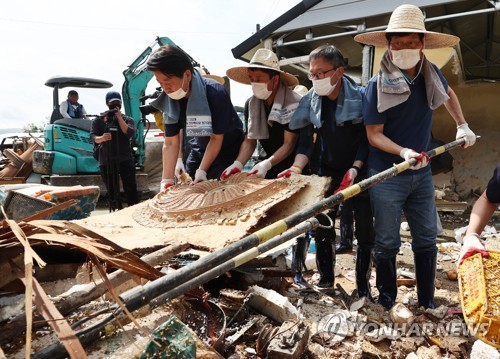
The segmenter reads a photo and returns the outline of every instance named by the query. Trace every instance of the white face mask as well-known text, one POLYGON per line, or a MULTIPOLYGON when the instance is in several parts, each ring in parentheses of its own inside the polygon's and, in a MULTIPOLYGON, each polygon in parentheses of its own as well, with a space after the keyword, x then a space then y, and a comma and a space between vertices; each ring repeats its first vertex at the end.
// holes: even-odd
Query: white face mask
POLYGON ((267 87, 267 83, 256 83, 252 82, 251 84, 253 93, 255 97, 261 100, 265 100, 269 98, 272 93, 272 91, 268 90, 267 87))
POLYGON ((332 75, 333 76, 317 80, 312 80, 314 91, 320 96, 329 96, 335 89, 337 87, 338 81, 334 84, 332 86, 331 82, 331 78, 334 76, 332 75))
POLYGON ((185 97, 187 93, 188 92, 183 89, 185 76, 183 74, 183 78, 181 86, 178 90, 166 94, 172 99, 175 100, 179 100, 185 97))
POLYGON ((420 60, 420 49, 404 49, 402 50, 391 50, 392 57, 392 61, 394 65, 401 69, 406 70, 410 69, 416 66, 420 60))

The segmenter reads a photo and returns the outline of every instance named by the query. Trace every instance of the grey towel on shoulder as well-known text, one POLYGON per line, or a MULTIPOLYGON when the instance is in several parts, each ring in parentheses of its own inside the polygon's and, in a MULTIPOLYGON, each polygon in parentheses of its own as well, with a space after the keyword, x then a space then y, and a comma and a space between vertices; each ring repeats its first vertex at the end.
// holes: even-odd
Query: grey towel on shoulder
MULTIPOLYGON (((387 50, 382 59, 380 68, 377 79, 377 86, 378 98, 377 107, 379 114, 406 101, 409 97, 411 93, 410 88, 403 74, 399 68, 395 66, 389 58, 387 50)), ((424 78, 428 105, 433 111, 449 99, 442 82, 435 69, 424 55, 421 73, 424 78)))
POLYGON ((253 95, 249 102, 249 116, 247 137, 250 139, 269 139, 269 126, 273 126, 273 121, 283 125, 290 122, 293 114, 298 106, 301 96, 291 89, 288 88, 285 84, 281 83, 273 102, 272 108, 267 119, 263 100, 259 100, 253 95))

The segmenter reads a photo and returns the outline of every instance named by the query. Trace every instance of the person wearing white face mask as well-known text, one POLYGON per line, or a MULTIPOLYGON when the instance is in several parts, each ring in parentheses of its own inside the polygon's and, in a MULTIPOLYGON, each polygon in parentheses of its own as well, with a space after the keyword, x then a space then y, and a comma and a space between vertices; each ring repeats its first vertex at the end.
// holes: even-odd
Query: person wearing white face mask
MULTIPOLYGON (((313 50, 309 56, 309 77, 314 87, 302 98, 289 126, 293 129, 300 129, 297 152, 293 165, 277 176, 287 178, 295 173, 299 173, 310 161, 314 174, 331 177, 331 183, 325 195, 327 197, 350 186, 366 177, 364 165, 367 157, 368 147, 365 130, 362 119, 362 88, 351 78, 345 74, 345 60, 340 50, 331 45, 324 45, 313 50)), ((371 273, 371 254, 374 238, 370 200, 366 191, 348 200, 354 211, 355 233, 358 243, 356 265, 356 281, 359 296, 371 298, 369 280, 371 273)), ((334 228, 316 228, 314 235, 316 246, 316 262, 320 277, 317 288, 332 289, 334 284, 335 250, 336 233, 334 228)), ((296 281, 300 281, 300 258, 303 254, 304 240, 300 240, 297 245, 298 249, 294 255, 296 281)), ((327 215, 334 222, 336 217, 338 205, 328 211, 327 215)), ((321 224, 327 225, 329 221, 322 215, 317 217, 321 224)))
POLYGON ((162 180, 160 186, 160 192, 174 184, 174 173, 179 161, 180 130, 185 136, 190 138, 188 153, 186 161, 186 170, 193 180, 193 184, 211 179, 218 179, 224 169, 233 162, 243 139, 243 126, 223 85, 213 79, 204 77, 202 73, 194 69, 191 58, 178 47, 171 45, 165 45, 152 54, 147 63, 148 70, 152 71, 163 90, 162 94, 150 104, 163 112, 164 132, 165 136, 162 151, 162 180))
POLYGON ((247 124, 247 132, 236 159, 232 165, 226 168, 220 179, 227 179, 233 174, 241 172, 244 166, 251 157, 259 142, 266 154, 247 174, 265 178, 276 178, 277 174, 293 163, 294 150, 298 135, 295 131, 291 131, 288 125, 301 97, 298 93, 294 92, 292 88, 299 83, 297 78, 292 75, 281 70, 279 64, 277 56, 270 49, 258 49, 248 65, 228 69, 226 73, 229 78, 240 83, 251 85, 253 96, 245 103, 245 117, 247 124))
POLYGON ((370 177, 391 167, 396 163, 413 158, 417 158, 417 163, 411 167, 412 171, 406 171, 369 189, 375 220, 375 246, 374 250, 377 272, 378 302, 388 309, 394 305, 397 296, 396 273, 396 257, 401 246, 400 231, 401 214, 403 211, 411 229, 417 286, 418 304, 427 308, 434 308, 434 284, 437 249, 436 245, 437 223, 432 175, 429 164, 429 158, 426 154, 431 139, 432 117, 433 110, 444 104, 457 126, 456 138, 465 138, 464 148, 474 145, 476 136, 469 128, 463 114, 457 97, 438 68, 427 60, 423 52, 424 47, 429 49, 455 46, 459 41, 458 36, 426 31, 423 12, 417 6, 406 4, 398 7, 393 11, 387 29, 357 35, 354 40, 367 45, 388 47, 381 61, 380 71, 367 84, 363 104, 363 116, 370 145, 367 166, 370 177))

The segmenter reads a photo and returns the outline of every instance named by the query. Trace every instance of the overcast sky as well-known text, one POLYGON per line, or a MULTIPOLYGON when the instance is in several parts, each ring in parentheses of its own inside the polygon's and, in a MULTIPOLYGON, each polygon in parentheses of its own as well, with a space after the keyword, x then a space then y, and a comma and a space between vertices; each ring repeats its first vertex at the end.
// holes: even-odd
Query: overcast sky
MULTIPOLYGON (((121 72, 158 36, 167 36, 200 63, 206 66, 212 74, 223 75, 229 67, 245 64, 232 56, 231 50, 254 33, 257 24, 264 26, 297 4, 301 0, 185 0, 181 1, 153 0, 146 1, 116 0, 76 0, 71 2, 59 0, 42 1, 38 0, 0 1, 0 43, 2 47, 0 58, 0 128, 21 128, 29 124, 40 125, 49 118, 52 110, 52 89, 43 84, 55 75, 89 77, 107 80, 114 84, 112 89, 121 92, 124 78, 121 72)), ((105 110, 105 94, 109 89, 77 89, 80 95, 80 101, 89 113, 94 114, 105 110)), ((251 92, 250 86, 238 85, 232 81, 231 86, 233 105, 242 105, 251 92)), ((65 99, 69 88, 60 90, 60 100, 65 99)), ((157 84, 154 77, 147 88, 153 90, 157 84)))

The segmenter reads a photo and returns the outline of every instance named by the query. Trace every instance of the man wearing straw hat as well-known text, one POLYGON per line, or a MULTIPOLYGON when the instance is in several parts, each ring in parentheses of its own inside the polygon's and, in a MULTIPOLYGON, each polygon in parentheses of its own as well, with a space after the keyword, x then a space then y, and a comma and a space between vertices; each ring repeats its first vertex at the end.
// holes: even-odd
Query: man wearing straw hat
POLYGON ((247 174, 265 178, 276 178, 277 174, 287 168, 293 163, 294 149, 299 134, 289 129, 289 123, 293 114, 299 103, 301 96, 292 89, 298 82, 297 78, 292 75, 281 70, 279 64, 277 56, 270 49, 258 49, 248 65, 228 69, 226 73, 229 78, 237 82, 251 85, 253 96, 247 101, 248 107, 248 124, 247 133, 234 163, 222 172, 221 179, 225 179, 236 173, 241 172, 244 166, 251 157, 259 141, 266 153, 266 158, 254 166, 247 174))
POLYGON ((475 144, 476 136, 469 128, 463 114, 457 97, 438 68, 426 59, 422 50, 455 46, 460 40, 455 36, 425 30, 424 17, 419 7, 407 4, 396 8, 393 12, 386 30, 356 35, 355 40, 366 45, 387 47, 379 71, 368 83, 363 103, 363 116, 370 145, 367 165, 370 177, 389 168, 395 163, 414 158, 418 161, 411 169, 370 189, 370 195, 375 221, 375 256, 377 268, 377 286, 379 293, 378 302, 388 309, 394 305, 397 296, 396 273, 396 258, 401 244, 400 233, 401 210, 403 211, 410 226, 416 274, 418 303, 425 308, 434 308, 434 285, 437 249, 436 245, 437 223, 432 176, 426 151, 430 142, 433 110, 444 104, 457 126, 456 138, 465 138, 464 149, 475 144))

